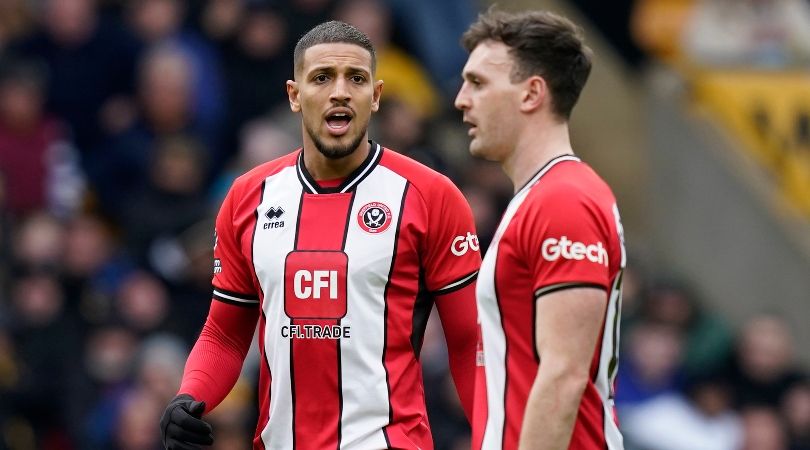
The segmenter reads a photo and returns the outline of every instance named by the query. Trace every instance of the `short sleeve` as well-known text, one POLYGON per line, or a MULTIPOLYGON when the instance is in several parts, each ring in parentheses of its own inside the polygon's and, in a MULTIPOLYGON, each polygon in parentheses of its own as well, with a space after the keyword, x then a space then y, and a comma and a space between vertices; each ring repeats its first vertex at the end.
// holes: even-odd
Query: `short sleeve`
POLYGON ((608 290, 610 281, 611 228, 602 208, 596 200, 575 186, 562 184, 530 197, 525 220, 521 222, 528 228, 520 231, 521 244, 527 255, 527 262, 533 275, 533 290, 536 297, 561 289, 576 287, 592 287, 608 290))
POLYGON ((473 282, 477 275, 481 262, 481 254, 471 209, 459 189, 447 178, 442 176, 431 185, 430 195, 426 198, 428 215, 427 241, 424 250, 424 263, 425 279, 428 290, 439 295, 459 289, 473 282))
POLYGON ((254 286, 250 265, 241 250, 240 240, 235 231, 234 197, 236 193, 232 187, 224 200, 216 219, 214 250, 214 272, 212 281, 214 298, 224 302, 242 306, 249 306, 256 305, 260 302, 254 286))

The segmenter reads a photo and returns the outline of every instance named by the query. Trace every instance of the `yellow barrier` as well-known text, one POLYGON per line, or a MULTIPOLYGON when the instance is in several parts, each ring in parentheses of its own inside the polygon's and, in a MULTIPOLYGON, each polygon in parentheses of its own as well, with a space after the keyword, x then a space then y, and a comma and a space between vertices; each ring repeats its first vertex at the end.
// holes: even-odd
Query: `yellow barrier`
POLYGON ((692 78, 694 99, 706 108, 743 141, 745 150, 749 152, 772 173, 787 199, 805 214, 810 217, 810 74, 793 72, 743 72, 699 71, 692 78))

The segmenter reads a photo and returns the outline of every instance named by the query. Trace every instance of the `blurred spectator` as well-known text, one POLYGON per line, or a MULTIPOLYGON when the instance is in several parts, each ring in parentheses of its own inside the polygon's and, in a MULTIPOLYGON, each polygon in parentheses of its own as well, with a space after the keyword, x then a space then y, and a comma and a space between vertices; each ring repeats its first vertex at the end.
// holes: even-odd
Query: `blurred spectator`
MULTIPOLYGON (((384 99, 393 100, 395 104, 401 104, 419 119, 423 119, 435 115, 439 107, 439 97, 426 71, 417 60, 393 44, 391 40, 393 31, 390 9, 379 0, 343 0, 335 12, 335 18, 354 25, 368 36, 375 48, 377 59, 377 69, 376 78, 384 81, 384 99)), ((392 148, 399 149, 389 142, 383 141, 392 148)), ((384 107, 380 111, 387 111, 384 107)))
POLYGON ((224 197, 234 180, 254 167, 277 158, 293 151, 300 146, 290 133, 281 128, 270 117, 259 117, 245 124, 239 134, 239 150, 226 170, 223 171, 213 185, 211 191, 212 196, 218 204, 224 197))
POLYGON ((461 189, 467 201, 470 205, 473 215, 477 234, 481 251, 486 251, 488 248, 499 222, 499 215, 500 211, 496 209, 496 203, 492 196, 489 192, 477 185, 473 184, 466 184, 461 189))
POLYGON ((188 56, 192 78, 192 112, 206 128, 217 129, 224 113, 225 103, 223 82, 220 71, 220 59, 215 47, 191 29, 184 26, 186 14, 187 4, 186 0, 129 0, 127 4, 127 17, 129 25, 142 43, 149 47, 168 44, 174 45, 188 56))
POLYGON ((44 268, 51 269, 56 269, 63 254, 64 244, 64 226, 52 215, 43 212, 39 212, 30 215, 20 222, 15 231, 13 239, 13 256, 15 266, 24 269, 35 270, 44 268))
POLYGON ((183 135, 196 141, 197 158, 207 162, 212 160, 213 149, 206 145, 215 141, 194 114, 191 103, 192 89, 191 65, 185 53, 172 46, 161 46, 150 51, 141 62, 139 77, 139 96, 141 104, 141 114, 136 123, 126 131, 110 139, 100 150, 89 173, 104 212, 121 221, 127 205, 141 192, 146 189, 149 182, 150 164, 158 159, 157 155, 162 139, 183 135))
POLYGON ((177 237, 186 229, 204 218, 210 212, 204 189, 207 163, 204 150, 192 139, 176 136, 155 141, 156 148, 153 152, 153 160, 149 169, 147 185, 134 195, 130 203, 122 206, 122 216, 126 234, 127 243, 131 253, 140 264, 145 264, 167 279, 173 279, 179 276, 185 262, 177 237))
POLYGON ((651 285, 644 295, 641 306, 643 318, 672 325, 682 331, 685 340, 683 362, 685 372, 690 376, 701 372, 707 373, 720 368, 731 352, 733 339, 730 329, 723 319, 707 310, 691 289, 682 282, 671 280, 659 280, 651 285))
POLYGON ((162 414, 163 406, 162 401, 150 392, 143 389, 136 389, 127 393, 122 400, 121 410, 116 416, 113 432, 113 444, 111 448, 118 450, 156 450, 162 448, 159 434, 156 430, 155 419, 162 414))
POLYGON ((73 323, 62 317, 64 302, 63 294, 56 278, 47 272, 32 272, 16 278, 11 295, 12 309, 11 334, 14 340, 19 364, 19 380, 17 384, 5 399, 31 427, 37 439, 37 448, 62 448, 70 438, 69 433, 76 411, 76 405, 72 400, 75 392, 73 388, 78 381, 79 369, 76 358, 67 358, 66 355, 77 355, 80 351, 77 331, 73 323))
MULTIPOLYGON (((202 7, 200 13, 200 25, 205 35, 214 42, 222 42, 233 37, 239 28, 241 23, 247 2, 240 0, 207 0, 202 7)), ((249 2, 252 4, 256 2, 249 2)))
POLYGON ((213 253, 214 239, 213 235, 214 221, 210 218, 201 221, 191 226, 178 236, 178 249, 183 256, 183 266, 178 268, 178 278, 171 280, 168 286, 171 302, 171 317, 184 317, 181 321, 174 320, 169 323, 170 330, 182 338, 190 345, 195 341, 201 330, 209 309, 211 298, 211 282, 214 258, 213 253))
POLYGON ((266 1, 249 1, 246 5, 237 29, 231 38, 223 41, 224 68, 227 81, 228 104, 229 112, 225 144, 225 154, 234 155, 237 149, 240 130, 247 122, 266 114, 279 104, 286 104, 287 99, 285 82, 293 77, 292 61, 288 53, 291 49, 290 40, 294 37, 289 31, 290 24, 286 21, 279 8, 266 1))
POLYGON ((113 295, 125 276, 132 270, 130 261, 121 253, 120 246, 109 225, 96 215, 82 214, 74 217, 67 223, 67 232, 64 243, 65 250, 61 259, 62 282, 68 302, 69 313, 78 317, 84 327, 105 323, 113 317, 113 295))
POLYGON ((297 41, 310 29, 323 22, 330 20, 333 16, 333 12, 339 0, 290 0, 286 1, 270 0, 247 0, 252 3, 260 3, 277 5, 281 10, 284 18, 284 22, 288 25, 288 30, 290 38, 288 51, 291 53, 297 41))
POLYGON ((455 97, 461 80, 459 76, 466 60, 466 55, 459 44, 459 38, 466 29, 476 19, 476 12, 481 10, 484 2, 473 0, 386 0, 394 14, 396 28, 404 34, 403 40, 407 42, 406 46, 424 65, 438 85, 445 98, 451 99, 455 97))
POLYGON ((449 177, 454 178, 453 172, 443 159, 441 153, 431 148, 426 137, 427 132, 426 122, 411 103, 406 101, 401 97, 394 97, 387 100, 383 99, 380 110, 377 114, 374 125, 376 129, 375 135, 380 142, 384 142, 385 146, 416 160, 444 174, 449 177))
POLYGON ((156 333, 144 338, 140 346, 136 362, 135 376, 138 388, 146 390, 163 404, 175 396, 181 380, 185 361, 189 349, 180 338, 174 335, 162 333, 156 333))
POLYGON ((65 128, 60 121, 47 115, 43 109, 45 81, 44 69, 31 62, 7 60, 0 68, 0 173, 4 174, 4 190, 7 194, 6 206, 11 213, 18 216, 39 209, 48 209, 62 217, 76 210, 82 198, 84 182, 79 170, 77 155, 66 138, 65 128))
POLYGON ((82 448, 97 449, 110 448, 115 434, 116 421, 131 384, 132 372, 137 354, 138 346, 137 337, 124 327, 116 325, 107 325, 94 330, 85 340, 84 365, 89 383, 88 389, 83 396, 86 413, 82 415, 83 425, 82 448))
POLYGON ((810 4, 805 0, 703 0, 697 4, 683 33, 683 43, 686 55, 694 62, 707 66, 742 66, 778 68, 794 65, 810 63, 810 4))
POLYGON ((88 152, 92 150, 104 135, 113 116, 129 109, 129 97, 132 91, 134 67, 137 49, 135 39, 110 19, 99 15, 95 0, 43 0, 39 16, 43 29, 12 48, 24 55, 43 58, 49 68, 48 89, 48 110, 64 118, 70 123, 75 141, 84 158, 89 157, 88 152))
POLYGON ((810 378, 806 378, 802 381, 794 384, 783 397, 781 405, 781 410, 788 427, 791 445, 790 446, 791 450, 810 450, 810 378))
POLYGON ((629 27, 633 40, 637 45, 648 53, 663 59, 677 61, 682 57, 683 49, 682 38, 684 29, 689 22, 693 9, 699 0, 634 0, 629 22, 629 27))
POLYGON ((207 417, 215 431, 216 437, 214 444, 211 448, 215 450, 248 450, 252 448, 251 436, 254 429, 253 423, 255 423, 253 402, 255 398, 254 389, 243 379, 239 379, 234 388, 223 401, 207 417))
POLYGON ((626 344, 616 381, 616 401, 619 412, 663 394, 672 394, 682 387, 683 376, 682 372, 683 336, 679 329, 669 324, 645 321, 637 324, 626 338, 626 344))
POLYGON ((764 314, 752 318, 747 321, 740 332, 732 368, 731 375, 738 407, 762 405, 775 408, 792 385, 801 379, 802 375, 796 367, 794 356, 794 345, 787 323, 777 316, 764 314))
MULTIPOLYGON (((124 281, 116 295, 116 309, 118 317, 124 325, 141 337, 146 337, 161 330, 165 329, 170 310, 170 301, 167 289, 157 278, 145 272, 133 272, 124 281)), ((168 402, 174 395, 164 399, 168 402)))
POLYGON ((32 29, 33 15, 30 9, 31 7, 29 0, 5 0, 0 3, 0 55, 3 55, 5 49, 9 43, 27 34, 32 29))
POLYGON ((788 450, 788 445, 786 433, 777 411, 771 408, 762 406, 747 408, 742 412, 742 417, 744 433, 744 441, 741 450, 788 450))
POLYGON ((739 450, 742 440, 742 426, 739 418, 732 408, 730 388, 726 380, 713 376, 700 376, 687 382, 686 395, 676 392, 655 397, 633 408, 622 415, 622 422, 626 448, 650 450, 739 450))

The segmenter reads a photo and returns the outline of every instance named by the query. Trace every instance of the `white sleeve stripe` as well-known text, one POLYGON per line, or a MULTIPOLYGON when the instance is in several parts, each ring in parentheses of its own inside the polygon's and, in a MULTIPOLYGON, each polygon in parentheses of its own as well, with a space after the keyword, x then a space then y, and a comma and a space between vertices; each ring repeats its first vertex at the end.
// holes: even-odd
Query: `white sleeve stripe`
POLYGON ((542 287, 536 290, 534 294, 535 298, 536 299, 540 297, 549 293, 567 289, 576 288, 594 288, 604 290, 606 290, 605 287, 597 283, 589 282, 563 282, 542 287))
POLYGON ((237 297, 227 294, 221 292, 217 290, 213 290, 214 296, 229 300, 238 302, 243 303, 248 303, 252 304, 254 303, 258 303, 259 301, 255 299, 246 299, 237 297))
POLYGON ((467 282, 476 276, 477 276, 478 272, 477 270, 469 275, 461 279, 451 283, 437 290, 436 292, 441 292, 446 290, 451 289, 467 282))

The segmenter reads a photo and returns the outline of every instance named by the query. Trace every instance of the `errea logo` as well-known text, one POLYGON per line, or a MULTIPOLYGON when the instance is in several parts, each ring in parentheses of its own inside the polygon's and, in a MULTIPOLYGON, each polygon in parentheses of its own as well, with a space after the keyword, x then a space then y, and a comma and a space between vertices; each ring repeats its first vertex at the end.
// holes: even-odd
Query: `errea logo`
POLYGON ((467 232, 465 236, 456 236, 452 241, 450 249, 455 256, 462 256, 467 253, 468 250, 475 251, 479 251, 480 247, 477 235, 467 232))
POLYGON ((284 221, 279 219, 284 215, 285 211, 280 205, 276 207, 270 207, 264 214, 268 221, 263 224, 263 229, 265 230, 269 229, 282 228, 284 227, 284 221))
POLYGON ((572 260, 581 260, 586 259, 592 262, 608 266, 608 255, 606 250, 600 241, 595 244, 587 245, 581 242, 573 241, 569 240, 566 235, 558 239, 554 238, 549 238, 543 241, 541 248, 541 252, 544 259, 551 262, 562 258, 572 260))

